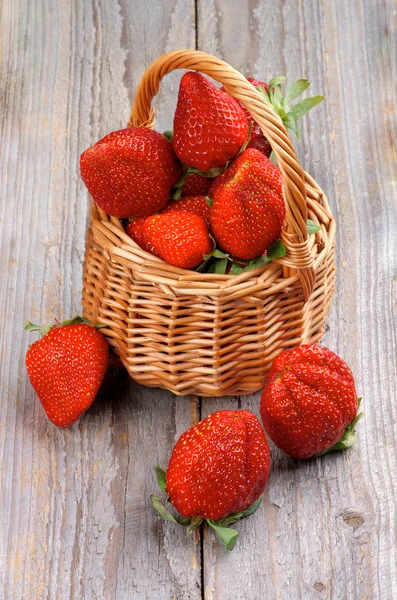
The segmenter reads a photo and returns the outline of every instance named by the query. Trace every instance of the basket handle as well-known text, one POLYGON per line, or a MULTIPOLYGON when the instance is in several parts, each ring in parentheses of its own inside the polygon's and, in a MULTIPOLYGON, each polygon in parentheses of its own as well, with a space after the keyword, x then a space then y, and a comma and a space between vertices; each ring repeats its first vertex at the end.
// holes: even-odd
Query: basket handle
POLYGON ((302 284, 305 301, 309 299, 315 283, 314 260, 309 248, 307 226, 308 213, 307 209, 304 173, 299 163, 287 132, 280 118, 247 79, 230 65, 218 58, 201 51, 191 50, 177 50, 161 56, 150 65, 143 75, 137 89, 128 123, 128 126, 138 126, 153 127, 155 112, 151 105, 154 97, 158 92, 162 77, 175 70, 182 68, 201 72, 221 83, 230 95, 241 102, 259 125, 263 133, 270 143, 282 175, 284 200, 286 205, 286 225, 283 229, 281 238, 287 249, 286 256, 275 260, 284 266, 284 275, 288 277, 292 274, 291 269, 297 271, 302 284))

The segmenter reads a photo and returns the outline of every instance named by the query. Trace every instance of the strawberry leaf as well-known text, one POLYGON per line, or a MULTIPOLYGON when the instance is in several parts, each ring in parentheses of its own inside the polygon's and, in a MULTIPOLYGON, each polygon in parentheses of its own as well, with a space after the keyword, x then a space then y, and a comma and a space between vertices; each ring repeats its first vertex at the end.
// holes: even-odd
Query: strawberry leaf
POLYGON ((284 257, 286 253, 286 248, 281 240, 278 240, 267 249, 266 255, 263 255, 255 259, 249 261, 245 261, 241 260, 237 263, 238 262, 233 262, 231 268, 229 272, 230 275, 236 275, 248 270, 251 270, 271 263, 273 259, 284 257))
MULTIPOLYGON (((60 327, 69 325, 82 324, 82 323, 89 324, 87 320, 77 315, 60 323, 50 324, 39 326, 41 325, 36 325, 28 321, 25 324, 25 330, 29 332, 39 331, 42 336, 46 335, 50 330, 60 327)), ((95 325, 96 328, 106 327, 106 325, 95 325)))
POLYGON ((171 142, 172 142, 173 138, 173 131, 171 130, 166 130, 168 131, 164 131, 163 134, 164 137, 171 142))
POLYGON ((245 518, 255 513, 259 507, 262 501, 262 497, 260 497, 249 507, 245 510, 234 513, 222 519, 216 521, 217 524, 226 527, 230 525, 243 518, 245 518))
POLYGON ((269 83, 269 90, 274 87, 284 84, 286 80, 285 76, 277 76, 273 78, 272 78, 269 83))
POLYGON ((218 176, 224 172, 225 168, 223 167, 214 167, 211 169, 207 171, 200 171, 200 170, 193 167, 189 167, 188 172, 190 174, 198 174, 204 177, 209 178, 214 178, 218 176))
POLYGON ((205 199, 209 207, 212 208, 213 201, 212 200, 209 196, 205 196, 205 199))
POLYGON ((231 551, 234 547, 237 540, 238 534, 236 530, 221 526, 216 523, 216 521, 207 518, 208 525, 213 528, 217 536, 220 540, 225 546, 227 550, 231 551))
POLYGON ((312 235, 316 233, 320 230, 320 226, 312 220, 308 219, 307 221, 307 225, 308 235, 312 235))
POLYGON ((300 95, 309 87, 310 83, 307 79, 299 79, 287 87, 285 95, 283 101, 283 105, 286 107, 289 103, 300 95))
POLYGON ((184 168, 186 169, 183 169, 182 173, 178 181, 173 188, 174 192, 173 191, 172 199, 176 200, 180 199, 183 186, 189 173, 189 168, 184 168))
POLYGON ((263 86, 257 86, 256 89, 270 106, 271 103, 268 92, 266 90, 263 86))
POLYGON ((361 402, 361 398, 358 398, 358 404, 357 415, 350 425, 348 425, 341 439, 328 449, 322 452, 315 455, 315 457, 318 457, 333 451, 343 450, 348 448, 354 445, 356 441, 356 427, 359 420, 365 416, 363 412, 358 413, 360 406, 361 402))
POLYGON ((166 520, 182 525, 186 525, 190 523, 190 519, 186 517, 177 518, 173 516, 171 512, 166 508, 162 501, 153 494, 150 497, 154 509, 158 514, 159 516, 166 520))
POLYGON ((279 239, 267 249, 266 256, 269 260, 272 260, 276 258, 281 258, 285 256, 287 251, 285 246, 281 240, 279 239))
POLYGON ((297 121, 299 119, 316 105, 324 100, 324 96, 318 95, 303 100, 298 103, 288 112, 287 116, 289 117, 293 115, 297 121))
POLYGON ((164 519, 175 523, 179 523, 179 522, 170 512, 164 505, 160 499, 158 498, 153 494, 150 497, 153 507, 158 514, 158 515, 164 519))
POLYGON ((267 256, 263 255, 263 256, 248 262, 248 263, 244 269, 244 271, 246 271, 254 269, 268 264, 272 261, 267 256))
POLYGON ((213 257, 218 258, 229 258, 229 254, 223 252, 216 248, 215 248, 212 254, 213 257))
POLYGON ((227 258, 221 258, 213 261, 207 271, 208 273, 225 274, 227 266, 228 260, 227 258))
POLYGON ((286 114, 286 115, 283 120, 283 122, 286 128, 292 130, 295 134, 298 140, 300 140, 300 134, 299 127, 298 125, 296 116, 291 111, 286 114))
POLYGON ((233 261, 231 268, 229 272, 230 275, 236 275, 244 271, 246 264, 241 264, 234 262, 233 261))
POLYGON ((154 467, 156 474, 156 476, 159 487, 162 491, 166 491, 166 474, 164 470, 162 469, 157 465, 154 467))

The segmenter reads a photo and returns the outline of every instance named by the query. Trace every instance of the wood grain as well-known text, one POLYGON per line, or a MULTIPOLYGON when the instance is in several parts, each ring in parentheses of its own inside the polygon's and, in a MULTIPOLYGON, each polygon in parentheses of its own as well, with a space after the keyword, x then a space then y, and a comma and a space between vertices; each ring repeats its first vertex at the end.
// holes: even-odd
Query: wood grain
MULTIPOLYGON (((65 432, 50 425, 25 376, 24 357, 29 341, 22 328, 26 319, 46 322, 80 311, 82 265, 88 209, 87 194, 79 178, 78 156, 90 144, 112 130, 122 127, 128 118, 133 91, 145 66, 166 50, 195 43, 193 4, 178 1, 153 4, 105 1, 81 2, 21 2, 4 3, 1 16, 1 165, 2 169, 0 307, 1 318, 0 485, 0 599, 11 600, 122 598, 200 598, 200 543, 175 527, 165 526, 152 512, 148 496, 157 489, 153 468, 157 462, 165 466, 176 438, 197 419, 197 401, 135 386, 128 378, 114 375, 102 396, 78 423, 65 432)), ((175 80, 169 78, 158 101, 160 127, 168 126, 176 96, 175 80)))
MULTIPOLYGON (((393 0, 283 1, 164 0, 132 3, 127 0, 42 1, 10 0, 2 5, 0 37, 0 173, 2 181, 0 211, 0 469, 0 600, 130 599, 281 600, 367 599, 392 600, 397 597, 396 499, 397 481, 396 384, 397 162, 396 148, 397 16, 393 0), (30 340, 23 330, 24 320, 48 321, 80 311, 81 276, 88 208, 87 195, 78 176, 78 157, 93 141, 125 124, 136 85, 145 67, 161 53, 179 47, 195 47, 196 33, 199 49, 215 53, 246 74, 268 79, 272 74, 285 74, 289 81, 306 75, 312 82, 313 93, 324 93, 328 100, 304 120, 299 154, 303 165, 327 192, 338 223, 337 254, 338 282, 324 343, 347 360, 355 374, 366 417, 360 422, 357 446, 345 453, 299 464, 273 448, 272 474, 259 512, 239 525, 240 537, 232 554, 215 542, 211 531, 204 531, 204 542, 153 516, 148 497, 156 488, 153 464, 166 466, 174 441, 197 419, 221 408, 244 407, 258 414, 259 394, 239 399, 174 398, 166 392, 140 387, 113 369, 96 403, 75 426, 64 432, 50 425, 26 378, 23 358, 30 340)), ((156 103, 159 131, 171 127, 179 75, 174 73, 165 80, 156 103)))
MULTIPOLYGON (((199 49, 217 54, 247 75, 267 80, 273 75, 285 74, 289 82, 298 77, 309 77, 314 93, 324 93, 326 100, 302 124, 302 142, 298 148, 303 167, 311 173, 329 196, 338 224, 337 248, 338 284, 323 343, 344 357, 354 371, 366 418, 359 425, 358 445, 343 455, 331 455, 309 462, 295 462, 273 448, 272 474, 259 513, 237 527, 242 532, 234 552, 228 556, 214 541, 211 532, 206 533, 203 559, 205 600, 227 600, 238 597, 269 599, 334 599, 393 598, 397 595, 396 551, 395 547, 397 472, 395 414, 396 380, 396 266, 397 259, 396 164, 396 12, 392 2, 319 2, 247 3, 200 0, 198 5, 199 49)), ((203 415, 230 406, 247 408, 258 414, 259 398, 258 394, 240 399, 203 401, 203 415)))

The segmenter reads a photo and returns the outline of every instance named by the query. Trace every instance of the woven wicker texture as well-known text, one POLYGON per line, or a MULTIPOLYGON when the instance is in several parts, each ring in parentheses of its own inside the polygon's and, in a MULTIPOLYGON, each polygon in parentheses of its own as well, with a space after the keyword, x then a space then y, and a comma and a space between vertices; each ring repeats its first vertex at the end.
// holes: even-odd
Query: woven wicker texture
POLYGON ((263 386, 273 358, 286 348, 319 340, 323 332, 324 321, 332 298, 335 280, 334 250, 335 224, 326 196, 312 178, 301 169, 287 133, 280 119, 266 103, 258 92, 242 75, 220 59, 195 50, 178 50, 160 57, 145 72, 137 90, 128 125, 154 127, 153 97, 157 94, 161 80, 167 73, 180 68, 200 71, 222 84, 229 93, 243 104, 258 123, 271 144, 283 177, 283 191, 287 212, 282 238, 288 253, 273 263, 235 276, 202 273, 176 268, 145 252, 126 234, 119 219, 109 216, 92 203, 84 266, 83 301, 84 316, 93 322, 106 325, 103 331, 133 378, 142 385, 163 387, 178 395, 193 394, 204 396, 238 395, 252 393, 263 386), (306 223, 308 218, 319 224, 320 230, 314 235, 308 236, 306 223))

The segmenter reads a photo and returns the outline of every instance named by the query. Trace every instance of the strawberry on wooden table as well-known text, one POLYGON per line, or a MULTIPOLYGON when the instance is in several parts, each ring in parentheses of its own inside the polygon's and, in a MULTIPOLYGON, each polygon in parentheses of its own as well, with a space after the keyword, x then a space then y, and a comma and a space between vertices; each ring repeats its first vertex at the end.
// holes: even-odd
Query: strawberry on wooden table
POLYGON ((108 365, 108 343, 102 334, 94 327, 87 324, 79 316, 58 325, 40 327, 28 322, 24 328, 28 331, 40 331, 43 337, 31 345, 26 355, 26 365, 29 378, 41 402, 48 417, 55 425, 65 428, 73 424, 92 403, 100 387, 108 365))
POLYGON ((80 159, 81 176, 93 199, 100 207, 110 215, 122 218, 150 215, 164 207, 169 197, 171 188, 178 180, 182 171, 181 166, 175 155, 170 141, 158 132, 142 127, 131 127, 110 133, 84 152, 80 159))
POLYGON ((205 255, 211 254, 213 246, 205 220, 200 216, 196 214, 176 210, 147 217, 144 224, 144 233, 148 242, 153 245, 159 256, 165 261, 174 266, 187 269, 190 269, 199 265, 203 260, 205 255))
POLYGON ((311 344, 284 351, 273 362, 267 383, 262 392, 260 407, 261 417, 266 431, 275 444, 290 456, 297 459, 305 459, 334 450, 343 449, 355 444, 355 426, 362 414, 357 415, 359 404, 352 372, 344 361, 329 349, 316 344, 311 344))
POLYGON ((270 452, 265 434, 257 418, 251 412, 244 410, 224 410, 212 414, 181 435, 174 448, 165 474, 157 467, 158 480, 161 488, 167 492, 167 498, 184 518, 174 517, 160 502, 156 497, 152 496, 153 505, 163 517, 180 523, 197 525, 205 518, 229 550, 233 548, 238 532, 227 527, 239 519, 253 513, 259 505, 259 499, 267 483, 270 467, 270 452))
POLYGON ((257 150, 253 149, 247 149, 232 163, 224 173, 215 179, 210 188, 209 193, 213 201, 210 216, 211 229, 218 246, 223 250, 238 259, 248 260, 261 256, 275 241, 279 239, 286 212, 282 192, 281 172, 270 160, 257 150))
POLYGON ((248 137, 248 121, 241 106, 227 93, 218 88, 199 73, 188 72, 181 79, 176 110, 174 117, 173 146, 177 155, 185 165, 191 166, 203 171, 207 171, 214 167, 223 166, 238 153, 248 137))

